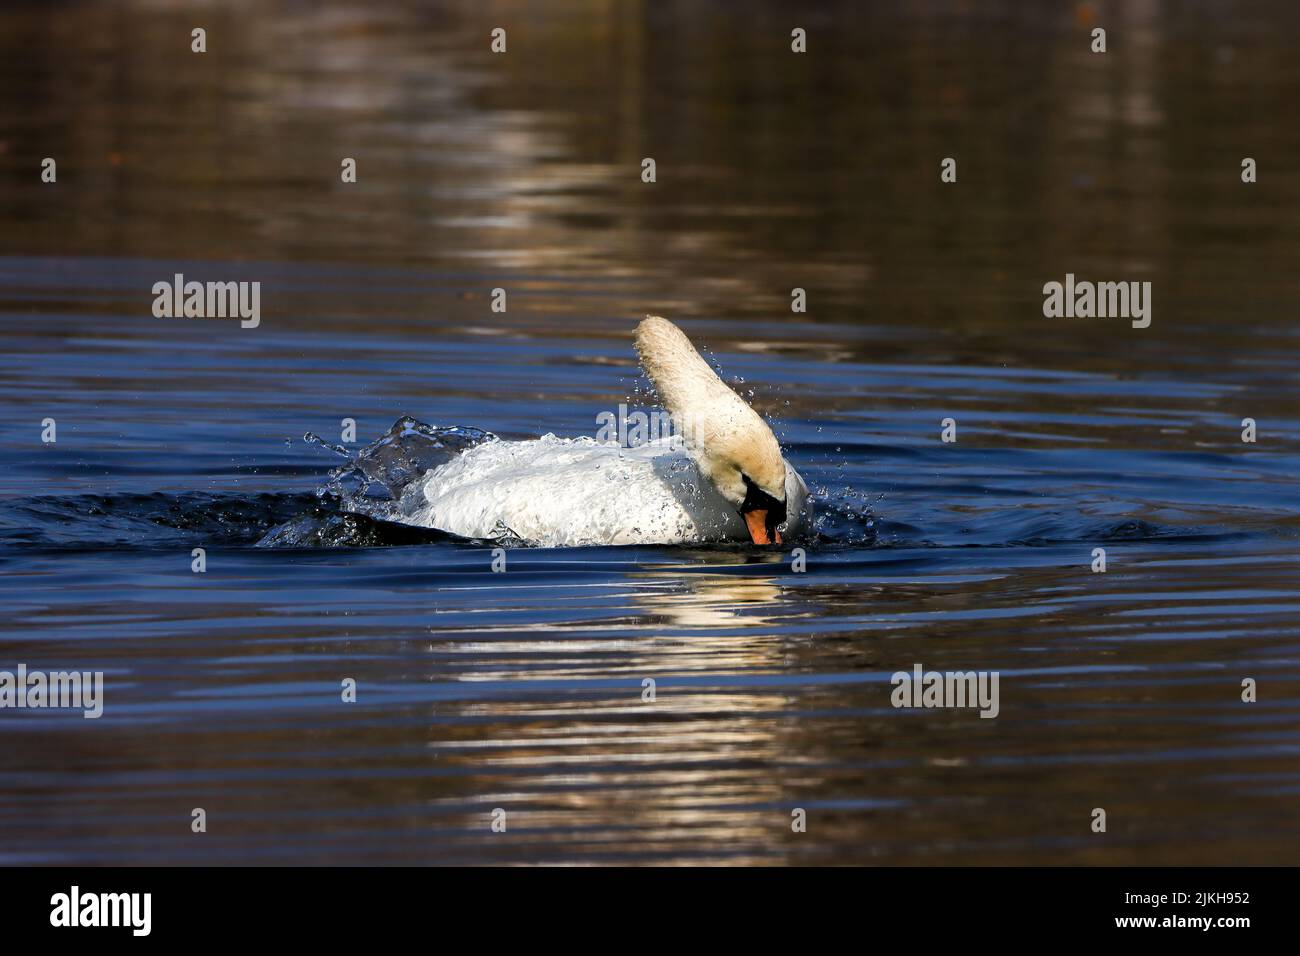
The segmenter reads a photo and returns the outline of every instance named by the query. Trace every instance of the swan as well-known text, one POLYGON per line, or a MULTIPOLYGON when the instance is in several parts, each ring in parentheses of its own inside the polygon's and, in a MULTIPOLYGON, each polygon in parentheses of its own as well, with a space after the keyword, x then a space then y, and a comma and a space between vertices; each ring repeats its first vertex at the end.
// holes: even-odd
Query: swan
POLYGON ((635 346, 642 367, 671 418, 678 434, 631 448, 587 438, 562 439, 550 434, 529 441, 484 441, 429 472, 422 480, 423 500, 405 520, 471 538, 491 538, 509 534, 529 544, 544 547, 642 544, 676 544, 734 540, 777 545, 811 521, 811 502, 805 482, 784 458, 770 426, 732 389, 724 383, 677 326, 660 316, 645 316, 636 329, 635 346))

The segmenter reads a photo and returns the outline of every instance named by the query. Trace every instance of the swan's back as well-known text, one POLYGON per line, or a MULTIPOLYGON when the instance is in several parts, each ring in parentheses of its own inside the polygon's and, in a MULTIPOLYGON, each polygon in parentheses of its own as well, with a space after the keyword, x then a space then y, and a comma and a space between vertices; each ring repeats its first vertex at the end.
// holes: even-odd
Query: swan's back
POLYGON ((694 462, 678 443, 663 440, 630 449, 585 438, 563 439, 548 435, 533 441, 504 441, 481 444, 430 473, 424 481, 425 507, 411 518, 417 523, 473 538, 496 538, 508 533, 531 545, 551 547, 607 545, 691 543, 744 537, 744 524, 734 509, 700 476, 694 462))

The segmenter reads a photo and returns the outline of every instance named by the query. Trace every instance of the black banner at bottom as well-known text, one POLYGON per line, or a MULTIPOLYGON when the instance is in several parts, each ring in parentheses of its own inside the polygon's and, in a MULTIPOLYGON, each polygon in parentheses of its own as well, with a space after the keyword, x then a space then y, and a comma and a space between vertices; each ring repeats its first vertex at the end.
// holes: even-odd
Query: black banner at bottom
POLYGON ((978 943, 1020 940, 1131 939, 1139 945, 1202 939, 1227 946, 1277 935, 1287 924, 1295 870, 1216 868, 1158 869, 551 869, 37 869, 0 869, 0 924, 8 944, 35 938, 81 944, 147 940, 212 943, 285 939, 296 944, 399 941, 417 933, 431 945, 465 945, 461 933, 483 934, 493 945, 515 935, 528 942, 588 939, 597 932, 610 943, 657 945, 694 936, 733 944, 748 938, 771 944, 776 934, 845 934, 871 945, 883 940, 978 943))

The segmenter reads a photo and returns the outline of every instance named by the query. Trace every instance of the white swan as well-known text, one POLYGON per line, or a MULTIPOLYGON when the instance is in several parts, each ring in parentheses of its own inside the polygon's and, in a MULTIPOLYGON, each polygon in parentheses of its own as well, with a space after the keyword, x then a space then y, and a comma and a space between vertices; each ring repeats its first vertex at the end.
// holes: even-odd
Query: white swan
POLYGON ((811 518, 811 507, 805 482, 781 455, 777 439, 762 418, 719 377, 676 326, 661 317, 647 316, 636 329, 636 346, 644 371, 653 383, 680 436, 629 449, 587 438, 560 439, 551 434, 530 441, 491 441, 476 446, 430 472, 423 480, 424 504, 405 520, 468 537, 496 537, 506 530, 530 544, 547 547, 628 544, 664 544, 747 539, 759 544, 782 543, 782 534, 795 535, 811 518))

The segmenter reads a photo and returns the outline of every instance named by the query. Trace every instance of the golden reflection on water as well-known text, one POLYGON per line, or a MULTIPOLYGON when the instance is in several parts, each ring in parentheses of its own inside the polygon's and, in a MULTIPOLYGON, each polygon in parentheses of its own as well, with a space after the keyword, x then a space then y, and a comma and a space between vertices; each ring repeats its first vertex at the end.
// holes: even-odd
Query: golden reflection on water
POLYGON ((1209 74, 1167 39, 1171 7, 1151 0, 1107 9, 1112 48, 1105 56, 1089 53, 1085 29, 1048 10, 994 3, 998 26, 1033 38, 1009 47, 970 23, 925 15, 899 19, 854 4, 833 5, 837 26, 814 57, 781 59, 775 76, 766 43, 785 17, 762 4, 744 19, 693 18, 687 32, 666 30, 690 8, 586 1, 555 5, 543 16, 526 3, 497 3, 493 13, 520 33, 507 56, 488 54, 479 8, 461 4, 378 4, 328 10, 235 3, 207 11, 214 49, 198 62, 185 43, 192 13, 151 3, 35 5, 8 12, 0 49, 28 65, 0 93, 7 115, 22 115, 26 128, 6 138, 0 166, 16 174, 37 152, 59 153, 71 178, 62 210, 79 222, 74 234, 14 177, 1 186, 26 222, 22 252, 366 262, 645 280, 653 284, 657 309, 679 315, 771 315, 785 309, 794 278, 816 292, 814 318, 905 315, 919 307, 911 283, 928 282, 926 312, 972 327, 1024 332, 1007 305, 1033 301, 1043 280, 1073 267, 1150 271, 1173 309, 1181 303, 1182 244, 1168 206, 1184 201, 1187 179, 1213 143, 1217 121, 1233 123, 1243 144, 1276 135, 1272 102, 1263 98, 1253 120, 1186 89, 1253 82, 1279 64, 1231 54, 1238 38, 1219 24, 1201 30, 1209 74), (943 193, 916 189, 917 170, 955 152, 976 195, 957 214, 943 193), (947 282, 936 283, 935 232, 981 235, 980 247, 948 244, 947 282), (339 158, 356 155, 361 175, 354 188, 338 183, 339 158), (47 87, 38 78, 70 60, 73 78, 47 87), (655 154, 661 181, 640 183, 639 162, 655 154), (982 80, 1003 97, 988 103, 982 80))
MULTIPOLYGON (((461 766, 483 781, 482 804, 526 808, 510 814, 511 825, 524 829, 568 828, 581 819, 585 843, 596 847, 606 840, 621 853, 673 854, 697 832, 711 845, 729 848, 731 862, 777 861, 790 810, 784 804, 789 779, 744 768, 797 765, 803 757, 798 742, 783 730, 782 713, 791 703, 779 688, 737 685, 736 677, 778 673, 786 663, 782 637, 765 629, 775 621, 764 612, 779 605, 780 587, 771 579, 699 572, 682 575, 683 589, 629 591, 630 604, 619 611, 636 615, 624 641, 618 629, 603 629, 604 639, 588 641, 558 632, 545 641, 501 637, 456 648, 479 661, 464 680, 512 685, 510 698, 457 701, 438 717, 471 718, 510 728, 488 740, 439 734, 428 744, 448 766, 461 766), (564 701, 526 699, 529 681, 570 680, 564 701), (528 790, 497 789, 494 780, 510 778, 526 770, 528 790), (656 680, 654 702, 643 701, 645 678, 656 680), (711 689, 712 676, 724 686, 711 689)), ((661 580, 672 567, 647 565, 638 577, 661 580)), ((453 807, 463 798, 453 795, 430 805, 453 807)))

